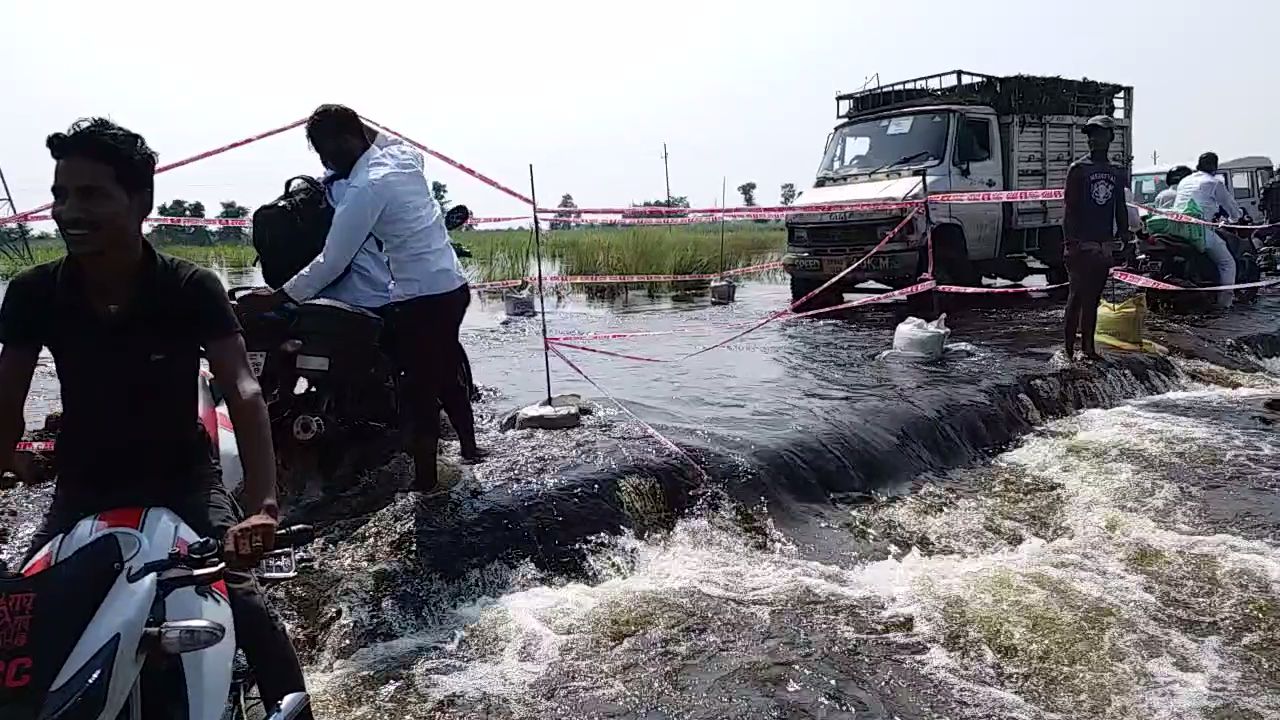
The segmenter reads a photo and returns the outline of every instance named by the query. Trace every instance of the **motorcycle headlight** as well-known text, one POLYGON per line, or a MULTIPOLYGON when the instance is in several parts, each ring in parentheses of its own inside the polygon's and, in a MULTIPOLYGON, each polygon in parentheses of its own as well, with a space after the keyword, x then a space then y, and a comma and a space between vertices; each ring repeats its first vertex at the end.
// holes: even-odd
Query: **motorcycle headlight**
POLYGON ((100 716, 105 706, 111 681, 111 675, 120 640, 118 633, 101 648, 65 683, 47 695, 38 720, 94 720, 100 716))

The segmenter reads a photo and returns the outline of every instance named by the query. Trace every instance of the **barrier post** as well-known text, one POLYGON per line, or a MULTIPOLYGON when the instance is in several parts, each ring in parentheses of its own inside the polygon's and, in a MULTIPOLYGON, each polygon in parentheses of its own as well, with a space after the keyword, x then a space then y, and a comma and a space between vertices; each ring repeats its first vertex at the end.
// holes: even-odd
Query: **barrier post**
POLYGON ((549 364, 549 350, 545 306, 545 296, 543 284, 543 273, 538 212, 533 166, 529 165, 531 197, 531 207, 533 218, 533 226, 538 279, 538 289, 544 357, 544 365, 546 388, 546 402, 550 406, 552 398, 552 391, 549 364))
MULTIPOLYGON (((923 280, 935 280, 935 267, 934 246, 932 238, 934 227, 931 212, 931 206, 927 181, 927 167, 918 171, 921 182, 921 193, 925 222, 926 260, 926 268, 923 280)), ((922 299, 927 299, 928 303, 927 311, 932 319, 936 319, 940 313, 939 307, 940 299, 939 294, 934 290, 927 290, 922 299)))

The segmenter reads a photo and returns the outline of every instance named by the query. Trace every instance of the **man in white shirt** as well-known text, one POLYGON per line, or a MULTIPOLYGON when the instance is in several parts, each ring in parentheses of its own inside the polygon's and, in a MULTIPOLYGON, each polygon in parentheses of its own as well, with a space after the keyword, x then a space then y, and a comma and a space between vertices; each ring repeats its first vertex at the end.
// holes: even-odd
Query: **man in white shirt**
MULTIPOLYGON (((1173 209, 1178 212, 1211 221, 1221 212, 1226 212, 1227 220, 1234 222, 1242 216, 1241 209, 1221 178, 1216 175, 1219 163, 1216 153, 1208 152, 1201 155, 1197 164, 1197 171, 1188 176, 1179 183, 1173 209)), ((1220 285, 1226 286, 1235 284, 1236 262, 1226 242, 1213 227, 1199 226, 1203 237, 1204 251, 1218 268, 1220 285)), ((1233 291, 1225 290, 1218 293, 1217 304, 1222 307, 1230 307, 1233 299, 1233 291)))
POLYGON ((317 296, 334 282, 368 243, 379 242, 388 267, 388 305, 384 308, 393 353, 404 374, 403 398, 410 415, 410 449, 415 461, 415 489, 430 496, 439 492, 436 465, 439 435, 439 410, 443 407, 460 439, 463 458, 474 463, 484 456, 477 446, 469 392, 459 376, 463 355, 458 333, 470 300, 470 290, 444 226, 444 214, 431 193, 422 155, 402 141, 372 135, 354 111, 341 105, 323 105, 313 112, 307 124, 307 137, 336 182, 344 182, 323 252, 278 291, 273 300, 303 302, 317 296))
MULTIPOLYGON (((371 235, 355 252, 348 265, 331 283, 316 293, 315 297, 330 299, 375 312, 381 311, 390 301, 391 276, 388 262, 380 242, 371 235)), ((350 183, 350 179, 337 177, 332 171, 327 171, 321 180, 330 206, 336 208, 342 203, 350 183)))

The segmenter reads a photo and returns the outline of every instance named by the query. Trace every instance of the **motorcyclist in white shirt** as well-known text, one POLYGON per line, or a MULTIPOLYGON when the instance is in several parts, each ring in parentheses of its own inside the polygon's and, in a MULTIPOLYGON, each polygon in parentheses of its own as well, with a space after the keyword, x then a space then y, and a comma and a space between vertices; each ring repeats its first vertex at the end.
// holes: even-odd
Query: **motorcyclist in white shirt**
MULTIPOLYGON (((1238 221, 1243 213, 1231 192, 1216 174, 1219 164, 1218 156, 1210 151, 1200 155, 1196 170, 1179 183, 1172 210, 1211 221, 1220 211, 1225 212, 1228 222, 1238 221)), ((1218 268, 1220 286, 1234 285, 1236 274, 1236 263, 1227 243, 1214 227, 1200 226, 1203 236, 1205 252, 1218 268)), ((1231 289, 1218 292, 1217 303, 1220 307, 1230 307, 1234 294, 1231 289)))

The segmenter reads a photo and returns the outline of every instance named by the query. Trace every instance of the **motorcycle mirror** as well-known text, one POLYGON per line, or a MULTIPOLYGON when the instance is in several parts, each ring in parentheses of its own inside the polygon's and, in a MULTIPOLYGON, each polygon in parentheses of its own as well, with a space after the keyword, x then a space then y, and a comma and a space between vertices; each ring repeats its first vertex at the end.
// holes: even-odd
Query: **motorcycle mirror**
POLYGON ((465 205, 457 205, 447 211, 445 218, 445 223, 447 230, 455 230, 460 228, 466 224, 471 218, 471 213, 465 205))

